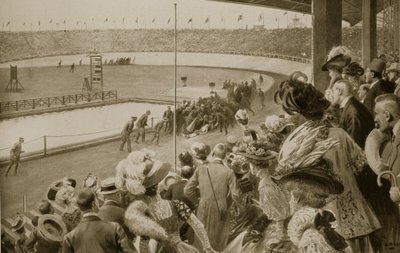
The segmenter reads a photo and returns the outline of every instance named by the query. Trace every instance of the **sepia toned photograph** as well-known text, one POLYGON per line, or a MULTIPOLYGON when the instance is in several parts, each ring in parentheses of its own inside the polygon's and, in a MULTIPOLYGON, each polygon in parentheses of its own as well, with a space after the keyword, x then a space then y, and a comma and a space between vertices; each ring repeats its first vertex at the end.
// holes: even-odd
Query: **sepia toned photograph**
POLYGON ((400 0, 63 0, 0 0, 0 157, 1 253, 400 253, 400 0))

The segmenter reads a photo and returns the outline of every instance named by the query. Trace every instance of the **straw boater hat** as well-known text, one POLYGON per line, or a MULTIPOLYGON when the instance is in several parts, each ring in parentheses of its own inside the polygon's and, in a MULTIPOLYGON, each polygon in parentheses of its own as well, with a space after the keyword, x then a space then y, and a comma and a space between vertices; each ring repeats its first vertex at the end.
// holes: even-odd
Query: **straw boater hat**
POLYGON ((60 242, 62 241, 64 236, 67 232, 67 229, 63 221, 58 218, 58 217, 54 215, 47 214, 39 217, 38 224, 38 230, 42 237, 47 240, 49 241, 60 242))
POLYGON ((332 163, 328 160, 324 159, 323 156, 328 150, 339 143, 339 142, 330 138, 322 140, 318 138, 320 131, 323 131, 322 127, 313 127, 311 122, 309 122, 304 124, 292 133, 285 141, 278 156, 278 165, 272 177, 275 181, 289 180, 292 179, 304 179, 318 182, 329 188, 330 194, 340 194, 344 188, 339 178, 332 169, 332 163))
POLYGON ((100 194, 105 195, 113 194, 119 191, 119 190, 116 186, 115 181, 115 177, 110 177, 108 178, 107 178, 102 181, 101 180, 101 185, 100 194))
POLYGON ((351 60, 351 53, 349 49, 347 47, 343 46, 333 47, 332 49, 329 53, 326 61, 322 67, 322 71, 328 71, 329 68, 334 67, 338 67, 342 68, 350 64, 351 60))
POLYGON ((26 222, 24 217, 21 215, 17 215, 13 220, 11 225, 11 229, 14 233, 15 232, 23 228, 26 222))

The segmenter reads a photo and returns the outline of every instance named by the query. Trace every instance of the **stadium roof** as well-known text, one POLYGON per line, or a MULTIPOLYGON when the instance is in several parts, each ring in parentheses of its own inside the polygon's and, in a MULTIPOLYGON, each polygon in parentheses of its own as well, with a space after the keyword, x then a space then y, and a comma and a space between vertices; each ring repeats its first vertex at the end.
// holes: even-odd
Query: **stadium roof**
MULTIPOLYGON (((212 0, 214 1, 235 3, 246 4, 258 6, 261 6, 297 12, 311 14, 311 6, 312 0, 212 0)), ((345 21, 349 22, 352 26, 360 22, 362 18, 362 4, 363 0, 343 0, 342 7, 342 17, 345 21)), ((377 11, 378 13, 382 10, 383 6, 383 0, 377 0, 377 11)))

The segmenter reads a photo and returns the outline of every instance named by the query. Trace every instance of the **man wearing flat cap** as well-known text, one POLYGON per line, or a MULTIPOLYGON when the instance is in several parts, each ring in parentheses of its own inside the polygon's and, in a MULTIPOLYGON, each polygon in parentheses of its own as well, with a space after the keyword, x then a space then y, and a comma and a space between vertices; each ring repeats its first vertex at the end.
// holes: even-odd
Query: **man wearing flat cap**
POLYGON ((149 115, 150 117, 151 113, 148 109, 139 119, 137 123, 138 133, 136 136, 136 138, 135 142, 138 143, 139 143, 138 141, 141 135, 141 138, 143 144, 145 141, 145 127, 149 125, 147 124, 148 118, 149 115))
POLYGON ((123 150, 125 143, 127 144, 127 148, 129 153, 131 152, 131 141, 130 136, 133 130, 135 121, 137 120, 137 117, 133 116, 132 115, 131 120, 128 121, 121 132, 122 142, 120 146, 120 151, 124 151, 123 150))
MULTIPOLYGON (((236 199, 240 195, 240 191, 237 185, 235 176, 232 170, 231 170, 222 163, 226 156, 226 148, 224 144, 220 143, 214 147, 213 154, 213 162, 205 164, 199 164, 194 174, 190 179, 184 188, 184 194, 190 199, 194 199, 200 197, 197 213, 199 220, 203 223, 209 237, 212 248, 218 251, 222 251, 226 247, 229 235, 229 226, 230 222, 229 211, 230 204, 232 204, 232 199, 236 199), (198 188, 201 196, 198 196, 198 188)), ((201 248, 197 238, 194 244, 199 250, 201 248)))
POLYGON ((15 166, 14 175, 17 175, 17 170, 19 166, 21 152, 22 153, 25 151, 22 151, 22 143, 24 143, 24 138, 22 137, 20 137, 18 143, 15 143, 10 151, 10 161, 8 166, 6 172, 5 176, 8 176, 8 174, 12 167, 15 166))
POLYGON ((105 221, 98 216, 96 212, 97 208, 93 191, 89 189, 84 189, 77 195, 77 204, 79 208, 83 213, 83 217, 81 221, 75 229, 65 235, 62 245, 62 253, 109 253, 132 252, 136 252, 132 245, 130 244, 126 235, 122 227, 118 223, 105 221))
POLYGON ((372 115, 374 114, 375 98, 380 95, 387 93, 393 93, 395 87, 391 84, 387 82, 382 79, 382 74, 385 68, 385 62, 380 59, 373 59, 368 65, 365 73, 366 81, 371 84, 370 89, 366 96, 364 100, 364 104, 372 115))

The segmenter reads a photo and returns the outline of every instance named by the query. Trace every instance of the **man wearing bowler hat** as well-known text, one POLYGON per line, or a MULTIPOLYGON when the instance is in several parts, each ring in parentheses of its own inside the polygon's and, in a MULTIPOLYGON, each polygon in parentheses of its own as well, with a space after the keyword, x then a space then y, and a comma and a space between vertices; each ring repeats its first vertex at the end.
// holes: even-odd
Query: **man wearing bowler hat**
POLYGON ((115 222, 121 225, 128 236, 130 238, 130 233, 128 229, 124 226, 124 216, 125 210, 122 204, 122 195, 120 189, 116 188, 115 181, 115 177, 105 178, 101 183, 101 187, 100 194, 104 196, 104 203, 99 209, 98 215, 102 220, 106 221, 115 222))
POLYGON ((124 151, 123 150, 125 143, 127 143, 127 147, 129 154, 131 151, 131 145, 130 134, 132 133, 134 126, 134 124, 138 117, 132 116, 130 121, 128 121, 121 132, 122 142, 120 146, 120 151, 124 151))
POLYGON ((100 218, 96 212, 98 209, 95 200, 95 196, 92 190, 88 189, 84 189, 78 194, 76 203, 83 214, 83 218, 76 228, 67 234, 65 236, 62 245, 62 253, 108 253, 131 252, 136 252, 130 244, 126 235, 122 227, 118 223, 105 221, 100 218))
POLYGON ((366 81, 371 84, 370 89, 366 96, 364 100, 364 104, 372 115, 374 115, 375 98, 380 95, 387 93, 393 93, 395 88, 393 84, 387 82, 382 79, 382 74, 385 69, 385 62, 379 59, 373 59, 367 66, 365 74, 366 81))

